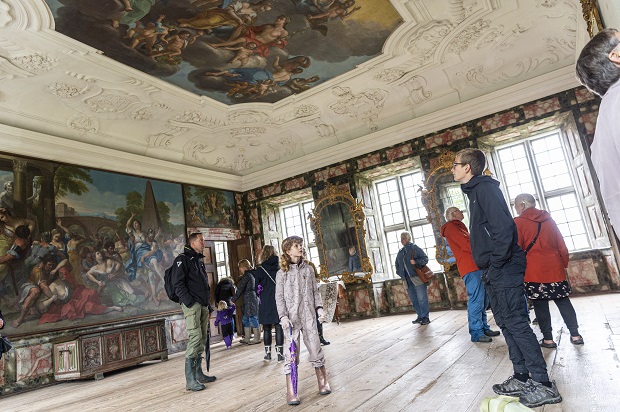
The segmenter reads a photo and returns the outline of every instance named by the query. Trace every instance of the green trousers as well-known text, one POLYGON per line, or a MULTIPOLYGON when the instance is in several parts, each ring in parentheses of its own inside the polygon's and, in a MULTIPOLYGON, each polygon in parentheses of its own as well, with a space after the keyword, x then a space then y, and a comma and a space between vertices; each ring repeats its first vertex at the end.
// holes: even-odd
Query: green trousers
POLYGON ((186 358, 194 358, 201 355, 205 349, 206 338, 209 331, 209 311, 207 306, 203 306, 196 302, 189 308, 183 304, 181 305, 184 315, 186 323, 186 327, 189 337, 189 339, 185 355, 186 358))

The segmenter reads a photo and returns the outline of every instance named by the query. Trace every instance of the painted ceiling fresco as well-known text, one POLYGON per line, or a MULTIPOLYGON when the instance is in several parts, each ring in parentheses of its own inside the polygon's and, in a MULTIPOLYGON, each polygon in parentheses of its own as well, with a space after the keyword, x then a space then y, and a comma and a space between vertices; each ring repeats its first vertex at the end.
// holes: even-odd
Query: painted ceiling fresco
POLYGON ((108 57, 195 93, 209 97, 226 104, 250 102, 276 102, 290 95, 300 93, 355 68, 359 64, 379 55, 386 40, 402 20, 388 0, 255 0, 251 2, 239 0, 111 0, 46 0, 54 15, 57 31, 100 50, 108 57))

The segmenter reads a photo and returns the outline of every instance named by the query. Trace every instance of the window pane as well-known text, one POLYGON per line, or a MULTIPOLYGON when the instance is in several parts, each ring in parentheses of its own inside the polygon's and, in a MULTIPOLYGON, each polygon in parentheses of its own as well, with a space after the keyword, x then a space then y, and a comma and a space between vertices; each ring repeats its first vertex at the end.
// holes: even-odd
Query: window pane
POLYGON ((559 134, 555 134, 530 141, 535 160, 541 180, 544 192, 570 187, 573 185, 570 176, 567 163, 561 145, 559 134))
POLYGON ((283 208, 284 224, 283 223, 284 229, 285 237, 287 237, 295 235, 303 237, 302 223, 299 205, 295 205, 283 208))
POLYGON ((384 226, 389 227, 397 224, 401 224, 404 222, 404 218, 402 210, 399 190, 395 178, 387 181, 378 183, 377 188, 378 197, 382 216, 383 218, 384 226))
POLYGON ((547 200, 548 210, 558 227, 564 238, 564 240, 569 251, 588 249, 590 245, 584 223, 578 203, 576 195, 573 193, 563 195, 549 198, 547 200))
POLYGON ((429 259, 427 266, 434 271, 442 271, 443 267, 436 261, 436 241, 432 227, 431 223, 423 225, 411 227, 412 241, 426 253, 429 259))
POLYGON ((315 244, 315 237, 314 233, 311 229, 309 215, 313 211, 314 207, 314 201, 309 201, 311 202, 306 202, 302 204, 304 212, 303 217, 304 222, 306 227, 307 240, 309 244, 315 244))
POLYGON ((399 250, 403 247, 400 241, 400 235, 404 230, 397 230, 395 231, 386 232, 386 239, 390 264, 392 268, 392 273, 396 278, 395 260, 399 250))
POLYGON ((214 242, 215 246, 216 258, 217 271, 218 275, 218 280, 222 278, 230 276, 228 257, 227 244, 226 242, 214 242))
POLYGON ((510 199, 514 199, 518 194, 525 193, 536 194, 534 183, 534 179, 528 162, 524 144, 520 144, 496 150, 500 160, 501 169, 504 175, 506 187, 510 199))
POLYGON ((447 186, 443 186, 440 193, 441 204, 445 206, 442 217, 445 218, 445 210, 450 207, 456 207, 460 209, 463 213, 464 217, 463 222, 469 228, 469 211, 467 199, 466 195, 462 191, 459 183, 454 183, 453 185, 447 186))
POLYGON ((409 220, 418 220, 427 218, 428 212, 422 203, 420 187, 424 183, 421 172, 418 172, 403 176, 402 175, 401 180, 403 187, 408 213, 409 220))

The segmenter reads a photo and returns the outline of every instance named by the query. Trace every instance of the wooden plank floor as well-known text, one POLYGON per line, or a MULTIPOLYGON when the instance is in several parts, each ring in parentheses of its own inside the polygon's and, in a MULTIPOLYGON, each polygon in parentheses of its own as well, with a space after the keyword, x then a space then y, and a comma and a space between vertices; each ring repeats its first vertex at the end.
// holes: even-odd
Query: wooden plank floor
MULTIPOLYGON (((282 364, 264 363, 262 347, 236 344, 228 351, 221 342, 212 347, 212 372, 219 378, 202 392, 192 393, 184 390, 184 354, 173 354, 167 362, 151 362, 110 374, 100 381, 89 380, 68 382, 21 394, 0 398, 0 411, 77 411, 177 411, 198 410, 221 411, 269 411, 273 410, 318 411, 478 411, 482 398, 493 395, 491 385, 505 380, 513 372, 502 336, 490 344, 471 343, 467 330, 466 311, 431 312, 432 323, 427 326, 411 325, 411 314, 326 324, 325 335, 333 343, 324 348, 332 394, 323 397, 318 394, 315 374, 307 360, 307 352, 302 344, 299 391, 302 402, 298 407, 286 406, 282 364)), ((548 412, 620 411, 620 364, 614 344, 620 342, 620 293, 572 298, 586 345, 572 346, 556 307, 551 303, 557 350, 543 349, 552 379, 556 381, 564 399, 563 403, 535 409, 548 412)))

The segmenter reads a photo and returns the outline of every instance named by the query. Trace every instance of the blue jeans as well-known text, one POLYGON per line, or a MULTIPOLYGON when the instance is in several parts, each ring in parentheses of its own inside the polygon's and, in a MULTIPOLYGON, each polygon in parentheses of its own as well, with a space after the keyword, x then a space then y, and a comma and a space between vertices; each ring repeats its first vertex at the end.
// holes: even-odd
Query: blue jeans
POLYGON ((246 328, 252 327, 258 329, 259 326, 258 321, 258 317, 256 316, 242 316, 242 325, 246 328))
POLYGON ((483 270, 478 270, 466 274, 463 278, 468 296, 468 301, 467 305, 469 332, 471 337, 471 341, 477 342, 480 337, 484 335, 484 331, 490 329, 487 320, 486 309, 489 303, 488 297, 486 293, 482 279, 483 270))
POLYGON ((411 280, 407 278, 407 292, 412 305, 418 316, 418 318, 429 318, 429 305, 427 292, 427 288, 426 284, 422 284, 416 287, 411 280))

